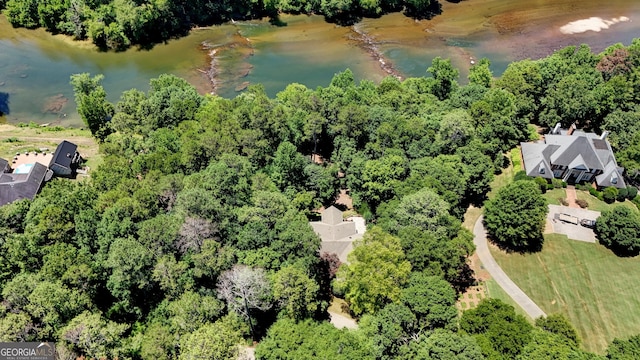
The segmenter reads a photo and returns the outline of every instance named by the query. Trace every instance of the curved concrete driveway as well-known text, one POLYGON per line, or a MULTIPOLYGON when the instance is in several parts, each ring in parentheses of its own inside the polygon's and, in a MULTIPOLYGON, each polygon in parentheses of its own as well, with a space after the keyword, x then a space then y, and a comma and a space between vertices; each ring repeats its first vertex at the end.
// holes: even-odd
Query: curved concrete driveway
POLYGON ((487 239, 487 232, 483 225, 483 218, 481 215, 474 227, 474 243, 476 247, 476 252, 485 269, 488 271, 491 276, 514 301, 533 319, 546 315, 517 285, 513 282, 497 263, 491 254, 489 250, 487 239))

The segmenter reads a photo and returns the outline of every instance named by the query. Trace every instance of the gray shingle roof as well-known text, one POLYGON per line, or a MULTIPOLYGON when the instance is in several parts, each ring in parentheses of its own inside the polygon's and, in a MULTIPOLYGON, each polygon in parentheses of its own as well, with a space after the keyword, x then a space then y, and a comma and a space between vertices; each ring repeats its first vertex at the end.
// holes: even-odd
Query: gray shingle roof
POLYGON ((19 200, 27 198, 29 199, 33 199, 40 189, 40 188, 45 180, 51 177, 51 171, 45 166, 39 163, 35 163, 28 174, 12 174, 8 173, 0 174, 0 206, 19 200))
POLYGON ((619 188, 626 186, 622 177, 623 168, 618 167, 611 147, 608 141, 593 133, 587 133, 576 129, 572 134, 560 130, 560 134, 552 134, 546 135, 544 140, 536 143, 521 143, 524 166, 527 175, 548 178, 554 177, 549 168, 553 165, 560 165, 575 169, 581 169, 589 171, 598 170, 604 172, 595 178, 599 186, 615 186, 619 188), (544 167, 544 172, 539 171, 544 167))

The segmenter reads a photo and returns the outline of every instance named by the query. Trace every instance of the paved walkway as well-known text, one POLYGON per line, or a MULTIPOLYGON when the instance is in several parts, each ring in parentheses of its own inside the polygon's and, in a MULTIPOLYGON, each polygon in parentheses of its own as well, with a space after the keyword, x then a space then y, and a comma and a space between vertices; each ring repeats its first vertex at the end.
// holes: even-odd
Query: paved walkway
POLYGON ((568 185, 565 190, 567 203, 568 203, 568 207, 575 208, 580 208, 580 206, 576 203, 577 195, 576 190, 574 185, 568 185))
POLYGON ((476 252, 483 266, 508 295, 533 319, 546 315, 517 285, 513 282, 497 263, 491 254, 489 250, 486 230, 483 225, 483 218, 481 215, 474 226, 474 243, 476 247, 476 252))

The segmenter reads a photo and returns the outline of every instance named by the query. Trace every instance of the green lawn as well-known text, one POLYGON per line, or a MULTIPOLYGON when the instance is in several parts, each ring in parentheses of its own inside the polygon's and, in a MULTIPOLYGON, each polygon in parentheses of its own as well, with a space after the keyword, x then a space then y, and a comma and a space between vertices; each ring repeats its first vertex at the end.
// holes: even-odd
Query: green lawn
POLYGON ((523 316, 532 323, 534 322, 525 311, 506 293, 494 279, 490 279, 484 283, 487 288, 488 297, 498 299, 514 307, 516 312, 517 313, 523 316))
POLYGON ((577 198, 587 201, 589 210, 600 211, 610 210, 615 206, 624 206, 629 208, 635 211, 638 211, 638 207, 635 206, 631 201, 627 200, 623 202, 614 202, 613 204, 609 204, 593 196, 587 191, 577 191, 577 198))
POLYGON ((515 174, 522 169, 520 152, 520 148, 518 147, 511 150, 508 154, 510 160, 510 164, 507 168, 503 169, 500 174, 495 176, 491 184, 491 191, 486 195, 490 198, 493 198, 499 189, 513 182, 515 174))
POLYGON ((566 192, 564 188, 553 188, 555 189, 547 190, 547 191, 543 196, 547 201, 548 204, 553 205, 561 205, 560 201, 557 199, 562 198, 566 198, 566 192))
MULTIPOLYGON (((616 337, 626 337, 640 333, 640 258, 619 258, 601 245, 569 240, 563 235, 552 234, 545 237, 544 249, 539 253, 526 255, 508 254, 492 248, 493 256, 510 277, 548 314, 561 313, 566 315, 579 332, 585 349, 602 354, 608 344, 616 337)), ((495 297, 503 298, 495 293, 490 287, 490 294, 495 297)))

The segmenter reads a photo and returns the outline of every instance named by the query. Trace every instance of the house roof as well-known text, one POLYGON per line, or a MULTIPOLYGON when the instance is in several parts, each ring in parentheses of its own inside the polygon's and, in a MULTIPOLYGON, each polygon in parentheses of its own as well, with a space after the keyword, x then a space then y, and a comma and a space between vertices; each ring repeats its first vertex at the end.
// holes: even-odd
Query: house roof
POLYGON ((546 143, 560 146, 551 155, 549 159, 552 164, 567 166, 571 168, 575 168, 581 165, 587 168, 586 170, 596 169, 603 170, 604 166, 591 141, 585 136, 580 136, 579 134, 569 135, 547 135, 545 138, 546 143))
POLYGON ((616 166, 614 162, 610 162, 601 175, 596 176, 596 181, 598 185, 604 187, 613 186, 617 188, 625 188, 626 184, 622 175, 624 169, 616 166))
POLYGON ((33 199, 40 189, 43 182, 51 178, 52 172, 45 166, 39 163, 35 163, 27 174, 18 174, 6 173, 0 174, 0 206, 19 200, 27 198, 29 199, 33 199))
POLYGON ((77 145, 63 139, 63 142, 58 145, 49 165, 50 168, 54 163, 67 168, 71 168, 72 161, 77 150, 77 145))
POLYGON ((342 212, 334 206, 330 206, 330 207, 324 210, 321 216, 322 222, 328 224, 332 225, 336 225, 342 223, 343 221, 342 212))
POLYGON ((9 164, 7 160, 0 158, 0 174, 4 173, 7 169, 9 164))
POLYGON ((557 127, 552 133, 545 136, 544 140, 534 143, 521 143, 524 167, 528 176, 535 176, 549 178, 553 177, 552 171, 546 171, 553 165, 561 165, 573 169, 581 169, 586 171, 599 170, 603 173, 595 178, 599 186, 615 186, 620 188, 626 186, 622 177, 623 168, 618 167, 610 144, 606 139, 606 134, 599 136, 594 133, 587 133, 581 130, 567 131, 558 130, 557 127))
POLYGON ((545 151, 549 148, 543 143, 522 143, 522 152, 525 171, 528 176, 540 176, 549 179, 553 178, 553 173, 550 164, 545 155, 545 151))

